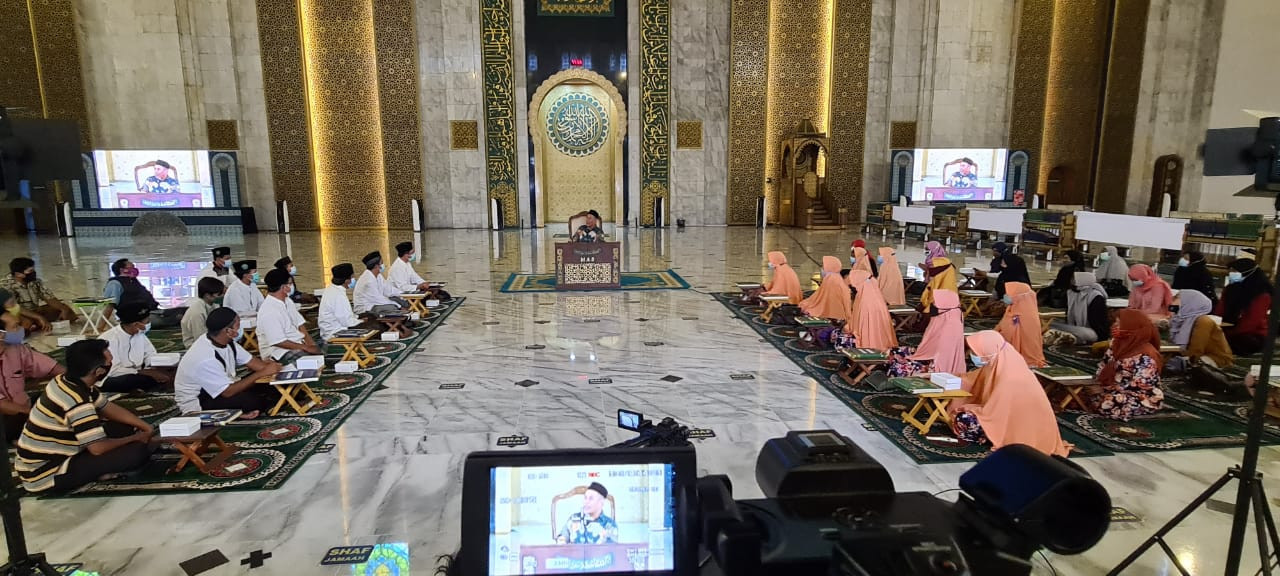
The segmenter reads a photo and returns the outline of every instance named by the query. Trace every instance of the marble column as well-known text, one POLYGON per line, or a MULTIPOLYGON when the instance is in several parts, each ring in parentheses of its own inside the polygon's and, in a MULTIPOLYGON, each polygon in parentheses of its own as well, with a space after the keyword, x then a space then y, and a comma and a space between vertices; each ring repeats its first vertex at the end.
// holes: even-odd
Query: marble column
POLYGON ((891 117, 891 105, 892 79, 891 72, 894 19, 894 0, 873 0, 868 74, 865 139, 863 163, 863 193, 858 208, 859 212, 849 214, 851 220, 861 221, 867 202, 882 200, 888 198, 889 154, 889 129, 891 117))
POLYGON ((727 189, 727 161, 725 144, 728 130, 729 0, 672 0, 671 37, 672 149, 672 191, 671 220, 684 219, 688 225, 724 225, 727 189), (676 122, 701 122, 702 138, 697 148, 678 148, 676 122))

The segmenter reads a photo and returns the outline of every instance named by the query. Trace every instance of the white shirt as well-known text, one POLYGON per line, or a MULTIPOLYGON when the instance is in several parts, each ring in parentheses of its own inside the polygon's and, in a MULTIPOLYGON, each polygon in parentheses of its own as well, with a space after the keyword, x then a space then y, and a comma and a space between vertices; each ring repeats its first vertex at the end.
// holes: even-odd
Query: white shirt
POLYGON ((298 343, 304 343, 304 336, 299 327, 304 326, 305 321, 291 302, 281 300, 273 296, 265 299, 258 311, 256 331, 260 348, 260 358, 277 360, 289 351, 274 345, 287 341, 298 343))
POLYGON ((236 368, 248 363, 252 356, 238 344, 233 342, 225 348, 218 348, 206 335, 199 337, 179 362, 174 382, 175 390, 175 399, 182 414, 202 410, 198 395, 202 389, 211 397, 217 397, 236 381, 236 368))
POLYGON ((321 337, 326 340, 331 339, 335 333, 360 324, 360 320, 354 312, 347 295, 347 291, 344 286, 330 284, 323 291, 318 311, 318 321, 321 337))
POLYGON ((238 279, 234 279, 228 287, 223 299, 223 306, 230 308, 242 316, 255 314, 265 299, 261 291, 252 283, 247 285, 238 279))
POLYGON ((360 277, 354 290, 354 310, 358 313, 367 313, 373 306, 386 305, 396 305, 388 297, 397 296, 401 293, 385 282, 381 276, 373 274, 371 270, 366 270, 360 277))
POLYGON ((117 325, 102 334, 100 338, 108 342, 110 351, 113 358, 112 367, 107 377, 112 377, 135 374, 146 366, 147 360, 158 352, 142 330, 133 335, 127 334, 121 326, 117 325))
POLYGON ((416 292, 420 284, 425 280, 417 274, 412 265, 400 258, 396 258, 389 270, 387 276, 387 282, 399 293, 416 292))
POLYGON ((234 280, 230 273, 231 266, 227 266, 228 274, 219 275, 215 273, 213 262, 209 262, 202 270, 199 278, 203 278, 208 277, 213 278, 217 278, 225 284, 229 284, 234 280))
POLYGON ((200 297, 192 297, 186 303, 187 309, 182 318, 181 323, 182 339, 185 347, 190 348, 198 338, 207 334, 206 322, 209 312, 217 308, 217 304, 209 304, 200 297))

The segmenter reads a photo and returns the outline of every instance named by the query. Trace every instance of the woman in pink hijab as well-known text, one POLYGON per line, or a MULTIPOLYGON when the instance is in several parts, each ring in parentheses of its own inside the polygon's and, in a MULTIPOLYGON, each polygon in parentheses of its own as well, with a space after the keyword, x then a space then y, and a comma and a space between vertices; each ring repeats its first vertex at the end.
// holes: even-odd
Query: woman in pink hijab
MULTIPOLYGON (((851 288, 857 291, 852 307, 851 319, 843 329, 844 335, 852 335, 857 348, 869 348, 879 350, 888 350, 897 346, 897 341, 888 307, 876 281, 867 271, 854 269, 849 274, 848 281, 851 288)), ((839 344, 838 348, 847 346, 848 339, 833 336, 833 341, 839 344)))
POLYGON ((853 261, 850 270, 862 270, 867 272, 869 276, 876 277, 876 271, 875 266, 870 257, 866 249, 862 247, 854 247, 852 252, 853 256, 853 261))
POLYGON ((905 305, 906 301, 904 282, 894 249, 890 247, 885 246, 879 248, 879 268, 878 283, 888 305, 893 306, 905 305))
POLYGON ((932 276, 930 269, 935 267, 933 260, 936 258, 942 258, 946 256, 946 252, 942 244, 936 241, 930 241, 925 243, 925 256, 923 268, 925 273, 925 279, 926 283, 932 276))
POLYGON ((824 256, 821 274, 821 283, 818 289, 806 299, 799 304, 801 311, 808 315, 847 323, 850 315, 851 297, 849 287, 841 276, 841 264, 838 258, 831 256, 824 256))
POLYGON ((1167 322, 1171 315, 1170 308, 1173 297, 1170 285, 1158 276, 1150 266, 1143 264, 1135 264, 1129 267, 1128 276, 1132 283, 1128 308, 1140 311, 1148 315, 1154 323, 1167 322))
POLYGON ((768 255, 768 265, 773 271, 773 277, 771 281, 763 285, 763 293, 770 295, 780 295, 789 297, 789 304, 799 304, 803 299, 803 293, 796 272, 790 267, 784 254, 779 251, 770 251, 768 255))
POLYGON ((1046 454, 1067 457, 1072 447, 1062 440, 1056 417, 1041 384, 1018 352, 995 331, 982 331, 966 337, 976 369, 962 376, 963 389, 971 394, 970 398, 955 399, 948 408, 952 416, 952 430, 956 437, 969 443, 990 444, 992 450, 1011 444, 1026 444, 1046 454))
POLYGON ((935 304, 939 313, 929 322, 918 348, 900 347, 890 350, 887 371, 890 377, 908 377, 918 374, 939 372, 960 375, 966 371, 964 351, 964 322, 958 294, 950 290, 941 289, 935 291, 935 304))
POLYGON ((1005 285, 1006 292, 1003 298, 1006 306, 1003 318, 996 327, 996 331, 1009 343, 1011 347, 1022 355, 1027 365, 1034 367, 1042 367, 1047 366, 1043 350, 1043 337, 1036 294, 1028 284, 1020 282, 1010 282, 1005 285))

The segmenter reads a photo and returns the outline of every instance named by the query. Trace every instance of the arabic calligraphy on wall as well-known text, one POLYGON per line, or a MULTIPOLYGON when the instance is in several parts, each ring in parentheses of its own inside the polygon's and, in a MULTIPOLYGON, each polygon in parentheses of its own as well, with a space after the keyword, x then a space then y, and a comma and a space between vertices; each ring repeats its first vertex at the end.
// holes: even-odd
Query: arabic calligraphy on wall
POLYGON ((554 147, 563 154, 574 157, 585 157, 600 149, 608 139, 609 118, 603 104, 589 94, 581 92, 569 93, 553 102, 547 117, 547 132, 549 140, 554 147))

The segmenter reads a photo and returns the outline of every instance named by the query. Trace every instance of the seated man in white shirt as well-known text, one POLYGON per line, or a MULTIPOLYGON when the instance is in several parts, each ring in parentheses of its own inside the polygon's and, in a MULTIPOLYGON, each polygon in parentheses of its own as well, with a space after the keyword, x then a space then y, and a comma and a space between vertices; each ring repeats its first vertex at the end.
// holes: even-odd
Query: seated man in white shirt
POLYGON ((223 299, 223 306, 231 309, 241 316, 254 316, 264 301, 264 296, 257 286, 257 262, 253 260, 242 260, 234 263, 234 276, 227 288, 226 294, 223 299))
POLYGON ((119 324, 101 335, 101 339, 107 341, 114 360, 100 388, 103 392, 130 392, 136 390, 155 390, 172 385, 172 371, 148 367, 150 360, 158 352, 146 335, 151 326, 150 319, 152 310, 148 305, 140 303, 128 303, 117 310, 119 324))
POLYGON ((238 409, 242 412, 240 419, 249 420, 270 409, 281 398, 277 389, 269 383, 257 383, 262 379, 272 377, 281 370, 281 365, 274 361, 254 358, 236 342, 243 334, 238 315, 228 308, 219 308, 210 313, 206 321, 206 334, 201 336, 180 361, 175 379, 175 397, 181 414, 202 410, 238 409), (236 379, 237 368, 246 365, 251 372, 243 378, 236 379))
POLYGON ((438 287, 433 287, 418 274, 411 263, 419 261, 414 245, 410 242, 401 242, 395 246, 398 257, 393 261, 387 274, 387 280, 396 291, 403 293, 423 292, 434 298, 446 301, 453 299, 448 293, 438 287))
POLYGON ((200 275, 201 278, 208 277, 212 277, 217 278, 225 284, 229 284, 231 280, 231 271, 228 265, 229 257, 231 252, 229 247, 217 247, 212 250, 212 259, 211 263, 203 268, 200 275))
POLYGON ((408 303, 399 297, 400 292, 386 282, 381 275, 382 269, 381 257, 379 252, 371 252, 361 260, 367 268, 360 277, 354 289, 354 311, 360 314, 370 314, 376 316, 385 314, 406 312, 409 307, 408 303))
POLYGON ((278 360, 292 352, 297 352, 303 355, 323 355, 323 348, 312 339, 306 328, 304 320, 293 303, 287 300, 293 289, 293 278, 284 270, 272 269, 266 276, 265 280, 268 290, 267 296, 258 311, 257 322, 257 333, 260 349, 259 354, 262 359, 278 360))
POLYGON ((185 347, 190 348, 196 340, 206 334, 205 322, 209 313, 219 307, 216 303, 226 289, 225 285, 215 278, 201 278, 197 284, 197 296, 188 299, 186 303, 187 308, 181 320, 182 339, 185 347))
POLYGON ((327 341, 333 338, 334 334, 347 329, 367 326, 354 312, 347 295, 347 290, 354 285, 354 267, 349 263, 342 263, 331 268, 332 276, 331 284, 325 288, 320 302, 318 314, 318 321, 321 338, 327 341))

